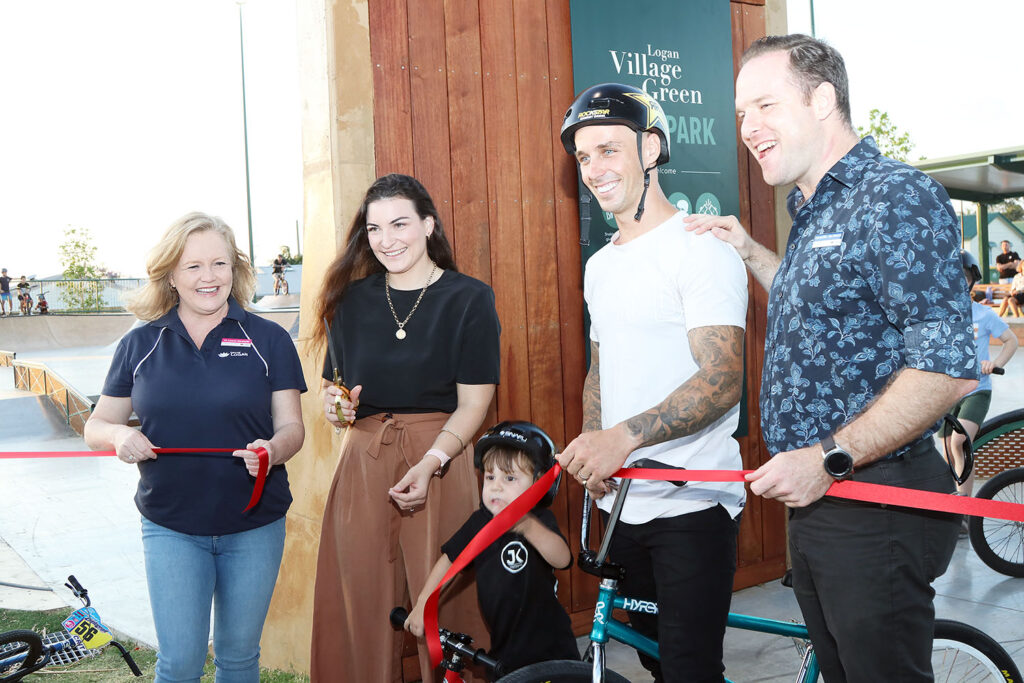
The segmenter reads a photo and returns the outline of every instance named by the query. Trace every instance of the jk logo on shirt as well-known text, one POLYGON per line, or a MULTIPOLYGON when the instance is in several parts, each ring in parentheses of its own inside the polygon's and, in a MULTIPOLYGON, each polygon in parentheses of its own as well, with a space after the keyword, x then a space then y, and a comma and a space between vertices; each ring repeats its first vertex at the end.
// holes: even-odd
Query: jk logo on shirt
POLYGON ((510 573, 518 573, 527 565, 528 553, 524 545, 518 539, 510 542, 503 548, 501 555, 502 566, 510 573))

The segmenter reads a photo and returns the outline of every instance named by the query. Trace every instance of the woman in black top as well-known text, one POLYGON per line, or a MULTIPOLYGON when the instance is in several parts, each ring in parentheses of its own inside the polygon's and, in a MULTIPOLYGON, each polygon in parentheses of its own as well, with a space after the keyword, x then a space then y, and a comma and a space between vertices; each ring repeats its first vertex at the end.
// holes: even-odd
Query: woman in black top
MULTIPOLYGON (((325 352, 322 410, 333 427, 351 423, 326 503, 318 560, 314 605, 311 680, 352 681, 399 680, 402 633, 390 629, 388 610, 419 594, 441 543, 453 534, 479 503, 470 445, 489 408, 499 376, 499 326, 491 287, 456 270, 452 252, 433 202, 421 184, 410 176, 388 175, 372 184, 351 226, 346 247, 329 268, 317 304, 318 316, 329 320, 340 375, 351 391, 349 399, 334 385, 331 355, 325 352)), ((462 585, 447 593, 441 619, 450 629, 473 634, 478 642, 487 638, 472 586, 462 585)), ((420 648, 420 664, 425 676, 430 666, 425 646, 420 648)), ((325 343, 325 334, 319 329, 315 341, 325 343)))

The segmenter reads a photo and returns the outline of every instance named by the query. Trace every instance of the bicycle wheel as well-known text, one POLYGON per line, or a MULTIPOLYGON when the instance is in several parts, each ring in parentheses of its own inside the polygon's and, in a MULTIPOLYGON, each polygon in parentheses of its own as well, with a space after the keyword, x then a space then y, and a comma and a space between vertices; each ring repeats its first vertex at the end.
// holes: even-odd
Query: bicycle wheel
POLYGON ((938 618, 935 623, 935 637, 933 646, 932 663, 935 682, 975 683, 1015 683, 1021 680, 1020 672, 1011 657, 999 643, 983 632, 967 624, 938 618))
MULTIPOLYGON (((972 547, 985 564, 996 571, 1012 577, 1024 577, 1024 523, 978 517, 971 517, 969 523, 969 536, 972 547)), ((1024 467, 1003 471, 991 479, 975 495, 980 498, 1016 503, 1024 503, 1024 467)))
POLYGON ((0 634, 0 681, 19 681, 39 661, 43 648, 40 636, 33 631, 25 630, 16 630, 0 634))
MULTIPOLYGON (((560 660, 533 664, 517 670, 499 679, 497 683, 592 683, 592 664, 579 661, 560 660)), ((627 679, 611 670, 606 670, 605 679, 606 683, 629 683, 627 679)))

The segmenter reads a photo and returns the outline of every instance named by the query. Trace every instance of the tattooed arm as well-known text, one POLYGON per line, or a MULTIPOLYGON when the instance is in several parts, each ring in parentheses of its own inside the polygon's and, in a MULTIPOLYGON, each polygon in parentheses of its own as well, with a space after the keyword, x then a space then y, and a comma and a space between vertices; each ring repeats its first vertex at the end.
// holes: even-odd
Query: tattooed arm
POLYGON ((698 371, 655 407, 624 421, 625 428, 634 443, 633 449, 652 445, 698 432, 719 418, 739 402, 741 394, 744 330, 734 326, 708 326, 694 329, 688 333, 691 352, 699 367, 698 371))
POLYGON ((599 362, 599 343, 591 341, 591 360, 589 369, 587 373, 583 390, 583 419, 582 432, 600 431, 602 429, 599 362))
MULTIPOLYGON (((598 409, 597 431, 587 431, 591 416, 588 411, 588 388, 584 391, 584 433, 572 441, 557 458, 570 475, 584 482, 597 498, 609 490, 604 481, 620 468, 630 453, 638 448, 663 442, 698 432, 722 416, 737 403, 741 394, 744 329, 733 326, 708 326, 694 329, 687 334, 691 352, 699 367, 698 371, 657 405, 608 429, 600 430, 600 417, 598 409)), ((599 390, 595 397, 599 408, 599 390)), ((588 372, 587 385, 592 377, 588 372)), ((591 372, 597 377, 592 364, 591 372)))

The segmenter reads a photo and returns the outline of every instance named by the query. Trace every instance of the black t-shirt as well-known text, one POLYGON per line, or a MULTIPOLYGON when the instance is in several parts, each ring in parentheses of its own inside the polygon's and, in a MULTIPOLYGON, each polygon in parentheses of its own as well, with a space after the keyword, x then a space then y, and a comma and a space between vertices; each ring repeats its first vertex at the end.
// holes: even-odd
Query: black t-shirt
POLYGON ((1016 251, 1011 251, 1006 253, 1001 253, 996 256, 996 262, 998 271, 1001 278, 1011 278, 1016 274, 1016 269, 1009 265, 1012 261, 1021 260, 1016 251))
MULTIPOLYGON (((491 632, 491 655, 503 663, 509 671, 538 662, 556 660, 579 660, 579 654, 569 617, 556 596, 557 583, 552 568, 541 555, 522 535, 507 532, 480 553, 473 561, 476 573, 477 592, 482 614, 491 632)), ((453 562, 474 536, 494 517, 481 505, 441 549, 453 562)), ((553 512, 540 507, 532 512, 544 526, 561 535, 553 512)))
MULTIPOLYGON (((394 334, 398 328, 387 302, 383 273, 376 273, 351 284, 335 311, 331 330, 342 379, 347 387, 363 386, 357 414, 360 418, 384 412, 408 413, 453 412, 457 406, 456 384, 495 384, 499 382, 500 332, 493 290, 483 282, 454 271, 444 271, 439 279, 428 287, 419 305, 405 326, 406 338, 399 341, 394 334)), ((421 290, 402 291, 391 288, 391 299, 400 321, 410 313, 421 290)), ((330 353, 325 355, 323 378, 333 380, 330 353)))
POLYGON ((273 274, 282 274, 284 270, 286 263, 285 259, 278 257, 273 262, 273 274))
POLYGON ((0 293, 10 293, 10 286, 11 278, 7 276, 0 276, 0 293))

